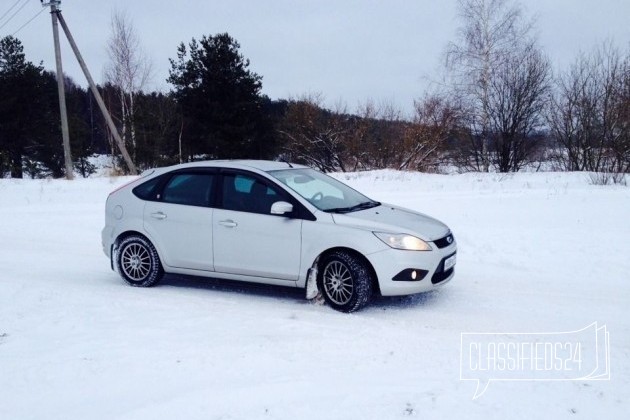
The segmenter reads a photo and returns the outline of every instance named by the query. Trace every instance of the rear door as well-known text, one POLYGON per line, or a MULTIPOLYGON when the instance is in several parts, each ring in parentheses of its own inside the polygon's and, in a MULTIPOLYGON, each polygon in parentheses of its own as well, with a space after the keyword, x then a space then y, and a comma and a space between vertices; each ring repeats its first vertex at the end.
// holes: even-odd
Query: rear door
POLYGON ((216 175, 210 171, 183 171, 174 173, 166 183, 156 201, 146 201, 143 217, 144 227, 161 252, 161 256, 165 264, 172 267, 210 271, 214 270, 213 260, 212 239, 213 226, 212 221, 214 211, 211 205, 216 187, 216 175))
POLYGON ((288 193, 265 179, 246 172, 230 171, 222 174, 220 190, 220 206, 213 211, 213 235, 214 267, 217 272, 297 281, 300 270, 301 239, 302 219, 270 214, 271 206, 276 201, 290 201, 288 193))

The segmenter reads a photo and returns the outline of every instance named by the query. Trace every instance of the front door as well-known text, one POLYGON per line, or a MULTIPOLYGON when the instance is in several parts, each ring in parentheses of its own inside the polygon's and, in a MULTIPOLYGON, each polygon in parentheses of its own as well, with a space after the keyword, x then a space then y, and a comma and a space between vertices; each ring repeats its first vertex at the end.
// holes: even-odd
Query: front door
POLYGON ((221 207, 213 211, 213 246, 215 271, 226 273, 297 281, 300 271, 301 237, 302 220, 270 214, 271 206, 275 201, 285 201, 286 194, 272 184, 245 173, 225 173, 222 177, 221 207))

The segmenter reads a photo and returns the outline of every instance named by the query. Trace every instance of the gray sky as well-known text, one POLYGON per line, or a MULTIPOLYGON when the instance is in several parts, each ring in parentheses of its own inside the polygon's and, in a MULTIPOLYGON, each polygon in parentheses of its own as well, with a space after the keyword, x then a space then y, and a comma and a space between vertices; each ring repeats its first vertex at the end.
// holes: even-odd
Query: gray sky
MULTIPOLYGON (((194 37, 228 31, 241 45, 241 53, 251 61, 251 69, 263 76, 263 92, 273 98, 285 98, 311 92, 321 92, 329 106, 342 101, 351 110, 370 97, 377 102, 393 103, 406 112, 411 112, 413 99, 421 96, 432 80, 439 79, 444 49, 449 40, 454 39, 458 22, 456 18, 456 0, 236 0, 226 1, 190 0, 186 1, 142 0, 63 0, 61 6, 64 16, 95 79, 100 82, 107 57, 105 46, 110 33, 111 12, 116 9, 126 12, 133 22, 146 52, 154 66, 153 88, 167 90, 168 58, 175 58, 177 45, 183 41, 187 43, 194 37)), ((624 48, 630 47, 630 0, 529 0, 521 2, 528 15, 538 17, 537 29, 541 43, 557 69, 566 68, 580 51, 588 50, 607 39, 624 48)), ((23 42, 28 59, 37 63, 42 60, 46 68, 55 69, 50 15, 45 11, 15 35, 23 42)), ((11 34, 42 9, 39 0, 20 0, 19 4, 0 21, 0 37, 11 34), (28 2, 11 20, 6 21, 22 5, 22 1, 28 2)), ((86 83, 67 43, 62 37, 62 52, 65 72, 82 85, 86 83)), ((0 0, 1 16, 18 0, 0 0)))

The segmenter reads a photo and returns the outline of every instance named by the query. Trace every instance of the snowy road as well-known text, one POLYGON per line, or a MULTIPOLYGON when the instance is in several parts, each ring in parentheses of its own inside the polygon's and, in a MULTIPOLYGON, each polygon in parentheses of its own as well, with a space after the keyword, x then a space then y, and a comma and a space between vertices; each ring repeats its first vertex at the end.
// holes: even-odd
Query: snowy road
POLYGON ((299 291, 168 277, 160 286, 146 290, 128 287, 111 271, 99 245, 106 194, 126 180, 26 181, 0 180, 0 419, 145 419, 166 418, 207 419, 269 419, 524 418, 627 418, 630 407, 630 188, 590 186, 584 174, 519 174, 509 177, 473 174, 446 176, 381 171, 339 176, 370 197, 432 214, 453 228, 459 247, 455 280, 436 293, 402 298, 380 298, 363 311, 348 316, 303 300, 299 291), (578 330, 596 321, 610 330, 611 381, 492 382, 483 396, 473 401, 475 382, 459 381, 461 332, 529 332, 578 330))

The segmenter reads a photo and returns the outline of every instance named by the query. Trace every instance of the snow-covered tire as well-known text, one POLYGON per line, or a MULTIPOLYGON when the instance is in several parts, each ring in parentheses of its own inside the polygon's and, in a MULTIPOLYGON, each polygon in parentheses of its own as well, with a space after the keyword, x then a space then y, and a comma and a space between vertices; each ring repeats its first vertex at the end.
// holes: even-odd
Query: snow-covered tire
POLYGON ((157 251, 151 242, 143 236, 137 235, 132 235, 126 237, 119 242, 115 256, 116 260, 115 262, 117 271, 120 275, 128 284, 138 287, 149 287, 154 285, 162 278, 164 273, 157 251))
POLYGON ((320 262, 318 280, 318 286, 327 303, 334 309, 343 312, 353 312, 365 306, 370 300, 372 296, 373 278, 371 271, 364 260, 346 251, 335 251, 323 257, 320 262))

